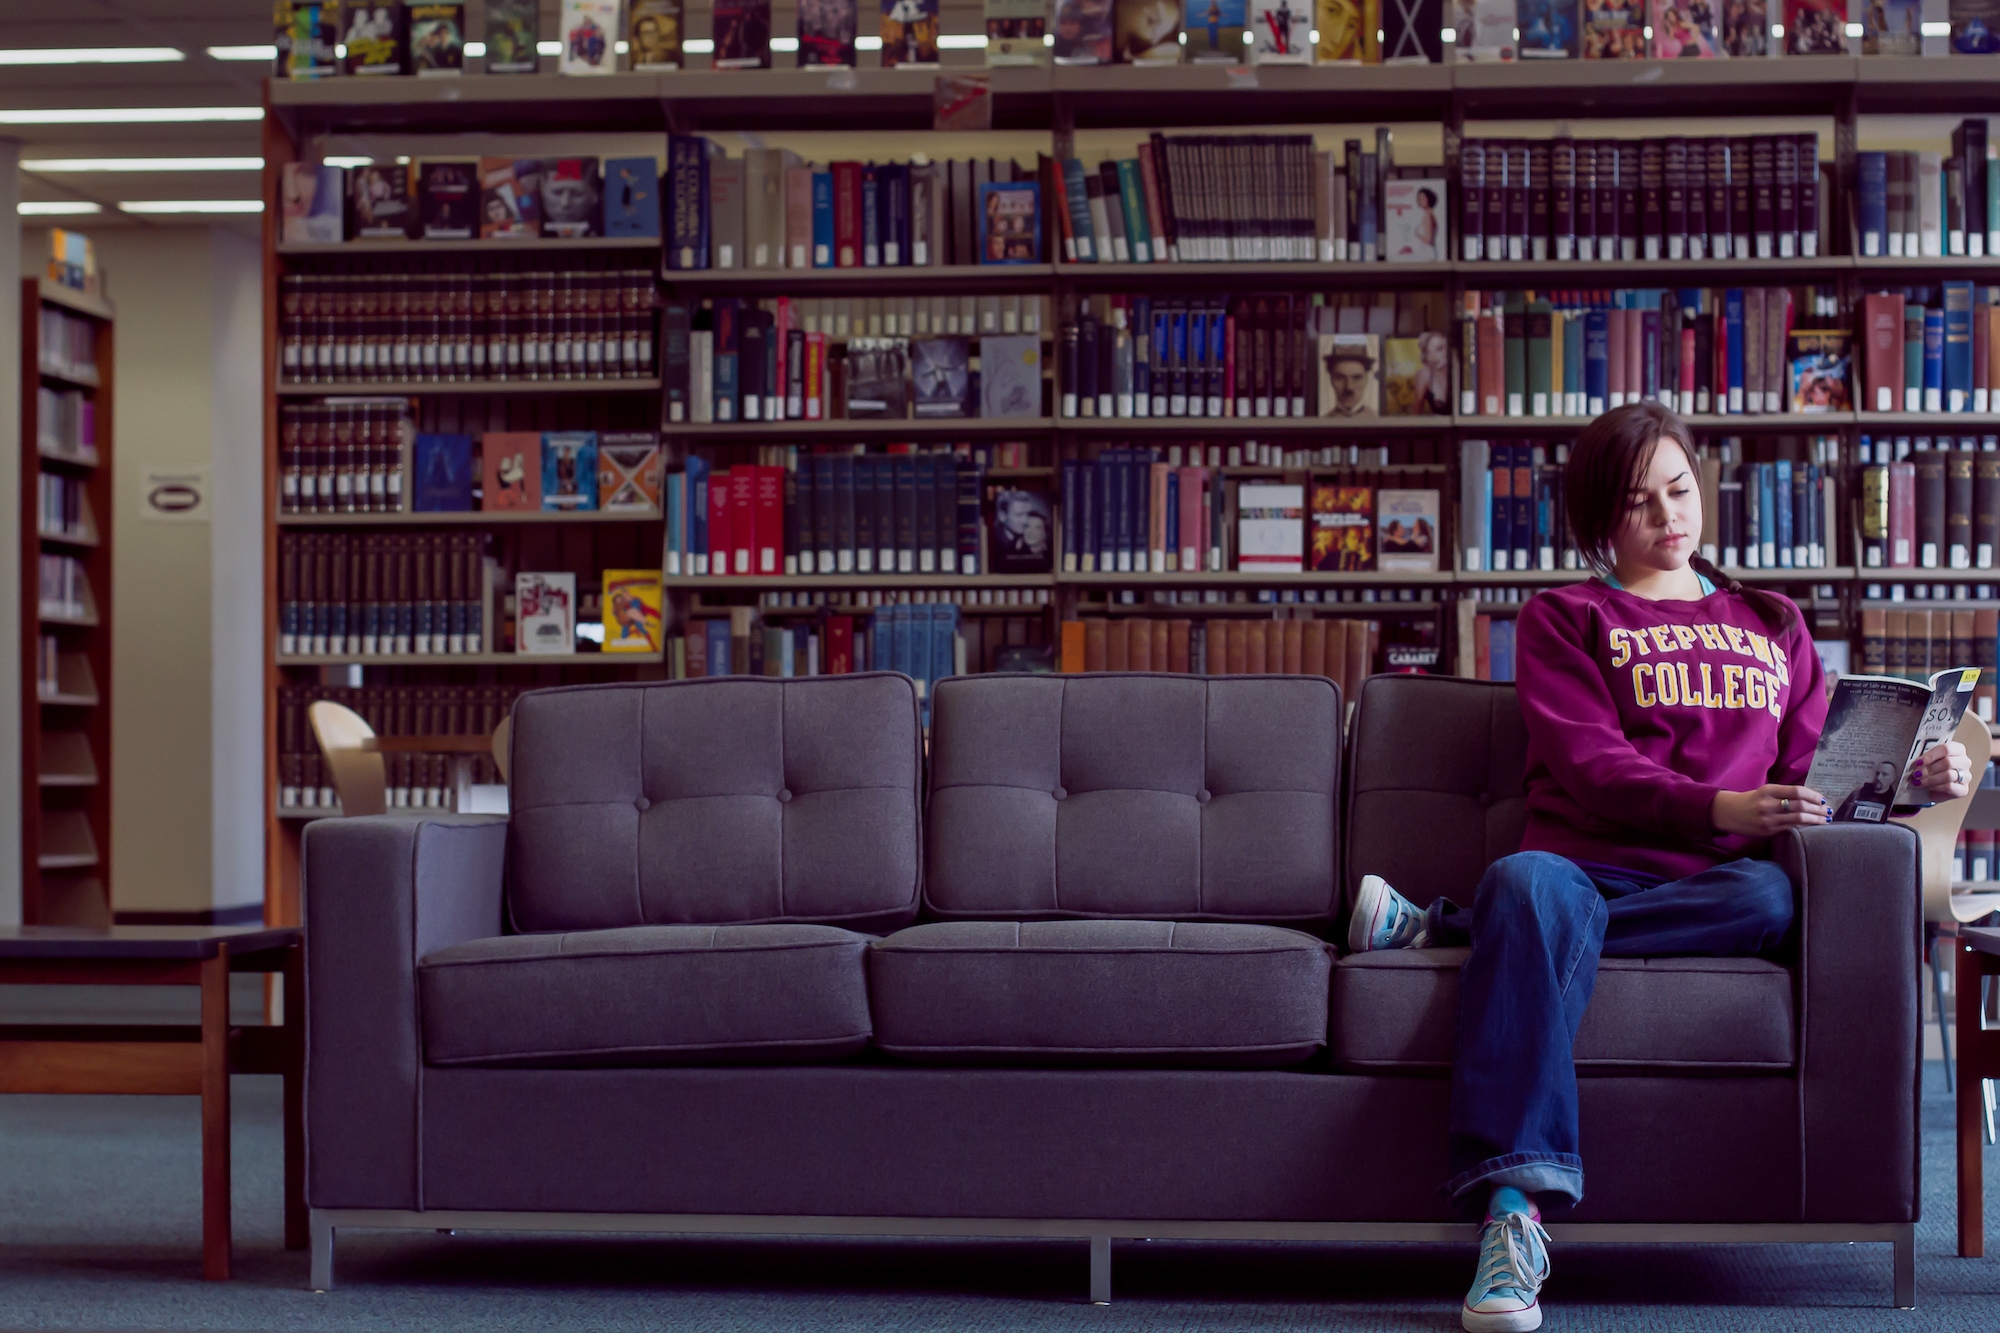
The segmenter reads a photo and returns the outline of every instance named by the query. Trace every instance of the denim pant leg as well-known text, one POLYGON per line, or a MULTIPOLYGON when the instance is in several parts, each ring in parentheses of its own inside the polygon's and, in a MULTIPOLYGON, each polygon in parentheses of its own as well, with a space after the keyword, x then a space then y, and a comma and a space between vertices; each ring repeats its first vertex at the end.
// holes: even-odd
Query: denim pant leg
POLYGON ((1753 956, 1775 950, 1788 935, 1794 914, 1794 889, 1786 872, 1774 862, 1741 858, 1675 881, 1650 887, 1601 875, 1595 882, 1608 901, 1609 918, 1602 949, 1604 957, 1704 956, 1713 957, 1753 956))
POLYGON ((1471 930, 1472 952, 1461 972, 1458 1028, 1449 1123, 1449 1158, 1452 1175, 1443 1192, 1462 1207, 1483 1203, 1488 1190, 1501 1184, 1578 1201, 1583 1194, 1573 1042, 1593 990, 1609 913, 1606 899, 1582 869, 1561 855, 1526 851, 1503 858, 1490 866, 1475 893, 1471 930))

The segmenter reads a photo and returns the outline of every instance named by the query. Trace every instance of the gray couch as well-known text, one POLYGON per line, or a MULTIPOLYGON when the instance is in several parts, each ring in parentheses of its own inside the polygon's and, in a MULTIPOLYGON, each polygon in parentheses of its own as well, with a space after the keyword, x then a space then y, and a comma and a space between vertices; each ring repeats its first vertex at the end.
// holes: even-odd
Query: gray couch
MULTIPOLYGON (((1378 675, 1362 688, 1343 764, 1339 693, 1325 678, 1146 674, 961 676, 937 684, 928 763, 911 681, 877 673, 792 680, 741 678, 563 688, 524 694, 513 713, 511 817, 320 821, 304 841, 308 990, 308 1174, 314 1287, 331 1287, 335 1232, 360 1227, 1087 1238, 1093 1299, 1108 1300, 1111 1239, 1470 1240, 1440 1196, 1459 951, 1335 956, 1347 897, 1363 872, 1381 873, 1419 902, 1469 891, 1521 833, 1524 732, 1508 685, 1378 675)), ((1917 1170, 1919 896, 1914 836, 1902 828, 1838 826, 1778 842, 1799 893, 1798 928, 1783 958, 1607 960, 1577 1046, 1589 1197, 1552 1228, 1565 1240, 1866 1240, 1893 1243, 1896 1303, 1913 1300, 1917 1170)))

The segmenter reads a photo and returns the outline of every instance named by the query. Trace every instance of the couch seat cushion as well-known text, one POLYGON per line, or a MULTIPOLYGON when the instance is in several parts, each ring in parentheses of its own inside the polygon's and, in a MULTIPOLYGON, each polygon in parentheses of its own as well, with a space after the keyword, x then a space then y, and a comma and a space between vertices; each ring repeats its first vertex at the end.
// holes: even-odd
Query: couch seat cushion
POLYGON ((816 1062, 850 1055, 868 1044, 870 1023, 862 956, 870 937, 833 927, 798 923, 730 926, 646 926, 488 938, 450 947, 422 958, 418 969, 425 1060, 431 1065, 553 1067, 816 1062))
POLYGON ((1131 920, 1060 920, 1027 922, 964 921, 924 924, 894 933, 869 947, 870 983, 878 1048, 906 1059, 931 1063, 1273 1068, 1303 1061, 1324 1044, 1329 950, 1319 939, 1290 929, 1255 925, 1131 920))
MULTIPOLYGON (((1579 1069, 1663 1068, 1771 1070, 1791 1068, 1796 1060, 1793 977, 1785 967, 1755 958, 1605 958, 1578 1034, 1574 1056, 1579 1069)), ((1450 1068, 1454 1056, 1460 969, 1470 950, 1442 948, 1372 952, 1341 957, 1332 970, 1330 1040, 1335 1063, 1347 1067, 1450 1068)))

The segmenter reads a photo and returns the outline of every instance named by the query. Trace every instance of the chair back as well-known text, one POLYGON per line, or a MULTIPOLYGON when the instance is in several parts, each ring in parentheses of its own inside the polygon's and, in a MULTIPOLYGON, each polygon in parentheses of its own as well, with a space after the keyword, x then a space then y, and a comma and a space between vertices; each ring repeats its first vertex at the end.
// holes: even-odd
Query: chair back
POLYGON ((343 815, 351 817, 378 815, 386 812, 386 767, 382 754, 361 749, 362 742, 376 735, 366 721, 351 709, 334 702, 323 700, 312 703, 307 711, 310 723, 341 803, 343 815))
MULTIPOLYGON (((1938 802, 1898 821, 1914 829, 1919 836, 1924 916, 1927 923, 1946 923, 1976 920, 1994 911, 1994 894, 1953 894, 1953 863, 1957 840, 1979 788, 1975 784, 1965 797, 1938 802)), ((1965 746, 1974 778, 1983 772, 1992 752, 1992 737, 1987 723, 1968 707, 1953 737, 1965 746)))
POLYGON ((503 784, 509 781, 510 758, 508 748, 511 735, 511 715, 502 718, 493 731, 490 744, 493 763, 503 784))

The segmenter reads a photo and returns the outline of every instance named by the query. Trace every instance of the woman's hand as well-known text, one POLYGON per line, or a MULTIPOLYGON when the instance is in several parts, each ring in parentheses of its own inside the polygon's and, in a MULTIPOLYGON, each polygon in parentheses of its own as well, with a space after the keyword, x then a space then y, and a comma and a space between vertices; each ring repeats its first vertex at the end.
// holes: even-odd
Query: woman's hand
POLYGON ((1759 838, 1769 838, 1788 828, 1814 826, 1830 822, 1833 810, 1821 794, 1807 787, 1779 784, 1767 784, 1751 791, 1717 793, 1711 805, 1711 823, 1721 832, 1759 838))
POLYGON ((1933 747, 1921 756, 1911 772, 1911 782, 1924 788, 1933 801, 1942 801, 1965 796, 1970 789, 1973 775, 1971 762, 1963 744, 1954 739, 1933 747))

